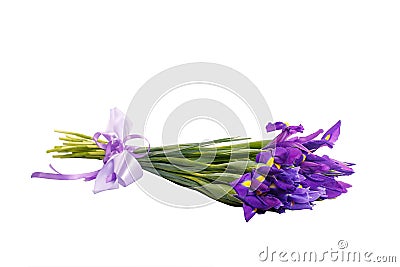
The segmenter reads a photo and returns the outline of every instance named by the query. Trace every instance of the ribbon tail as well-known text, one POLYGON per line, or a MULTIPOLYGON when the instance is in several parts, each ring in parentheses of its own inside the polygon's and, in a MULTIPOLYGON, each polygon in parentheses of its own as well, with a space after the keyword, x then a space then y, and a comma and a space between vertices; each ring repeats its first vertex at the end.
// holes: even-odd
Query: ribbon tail
POLYGON ((137 160, 132 153, 126 150, 125 150, 117 156, 114 160, 115 160, 115 172, 118 178, 118 183, 125 187, 131 184, 139 179, 143 176, 143 171, 141 166, 137 160))
POLYGON ((114 170, 114 159, 111 159, 99 170, 95 180, 95 183, 93 191, 95 193, 97 193, 108 190, 116 189, 118 188, 118 184, 114 170))
POLYGON ((57 171, 50 165, 50 169, 51 167, 56 173, 36 172, 32 173, 31 178, 40 178, 58 180, 73 180, 84 179, 87 181, 95 179, 99 171, 99 170, 91 172, 86 173, 74 174, 62 174, 57 171))

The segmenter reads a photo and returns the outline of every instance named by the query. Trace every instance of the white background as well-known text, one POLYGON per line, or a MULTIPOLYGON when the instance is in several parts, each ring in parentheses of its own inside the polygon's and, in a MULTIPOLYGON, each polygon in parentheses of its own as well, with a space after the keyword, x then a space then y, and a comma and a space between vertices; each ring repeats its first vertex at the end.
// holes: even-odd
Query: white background
POLYGON ((399 195, 398 152, 400 68, 400 6, 398 1, 252 1, 169 1, 108 1, 1 1, 0 12, 1 165, 0 210, 0 266, 266 266, 272 263, 258 261, 258 255, 266 246, 278 250, 331 250, 340 239, 348 240, 351 250, 372 251, 377 255, 396 255, 399 241, 399 195), (137 88, 158 72, 176 65, 195 61, 213 62, 232 67, 249 77, 263 93, 275 119, 303 124, 308 132, 321 128, 325 129, 338 120, 342 119, 342 134, 333 151, 323 150, 336 158, 357 163, 354 175, 345 180, 353 185, 349 192, 335 200, 321 202, 312 210, 257 216, 246 224, 240 208, 231 208, 218 203, 200 209, 178 209, 163 205, 148 197, 136 185, 96 195, 91 194, 92 183, 53 181, 29 178, 33 171, 46 171, 48 163, 52 162, 64 172, 94 169, 98 163, 85 161, 56 161, 43 152, 57 143, 57 136, 52 131, 59 128, 90 133, 104 129, 110 108, 116 106, 125 111, 137 88))

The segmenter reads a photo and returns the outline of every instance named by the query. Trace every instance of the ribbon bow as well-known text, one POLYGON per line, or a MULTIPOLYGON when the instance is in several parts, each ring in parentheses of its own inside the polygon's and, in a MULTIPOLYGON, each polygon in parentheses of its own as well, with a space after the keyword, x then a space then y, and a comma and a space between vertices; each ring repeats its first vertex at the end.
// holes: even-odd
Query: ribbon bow
POLYGON ((50 167, 57 173, 50 173, 36 172, 32 174, 31 178, 41 178, 61 180, 72 180, 83 179, 86 181, 95 180, 95 183, 93 192, 96 193, 107 190, 116 189, 121 185, 125 187, 133 183, 143 176, 143 171, 137 159, 146 156, 150 149, 148 145, 147 153, 141 154, 134 154, 138 146, 127 145, 127 141, 134 139, 143 139, 148 143, 147 139, 141 135, 137 134, 128 135, 122 139, 124 127, 128 130, 132 123, 125 119, 125 116, 119 109, 115 108, 110 111, 110 118, 106 132, 98 132, 94 134, 93 139, 98 147, 105 150, 105 155, 103 159, 104 164, 102 168, 92 172, 77 174, 62 174, 57 171, 50 165, 50 167), (109 142, 105 144, 98 141, 101 135, 109 142))

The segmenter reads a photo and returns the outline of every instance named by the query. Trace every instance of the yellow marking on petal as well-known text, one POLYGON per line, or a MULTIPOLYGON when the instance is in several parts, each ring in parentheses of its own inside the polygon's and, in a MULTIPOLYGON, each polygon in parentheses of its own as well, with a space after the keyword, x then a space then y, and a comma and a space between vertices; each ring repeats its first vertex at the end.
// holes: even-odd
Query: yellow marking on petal
POLYGON ((265 182, 265 177, 263 176, 259 176, 255 179, 262 183, 264 180, 265 182))
POLYGON ((250 187, 251 183, 251 181, 249 180, 245 180, 247 181, 243 181, 241 184, 246 187, 250 187))
POLYGON ((257 212, 258 209, 256 207, 253 211, 254 213, 257 212))
POLYGON ((276 185, 273 183, 272 182, 269 186, 269 188, 276 188, 276 185))
POLYGON ((266 165, 270 167, 272 167, 272 166, 274 163, 274 158, 272 157, 267 161, 266 165))
POLYGON ((303 159, 302 160, 303 163, 306 159, 306 155, 304 154, 302 154, 303 159))
POLYGON ((279 169, 281 169, 281 165, 277 163, 275 163, 275 166, 279 169))
POLYGON ((299 183, 298 188, 302 188, 304 187, 300 184, 299 183))
POLYGON ((284 124, 288 127, 289 127, 289 123, 288 122, 284 122, 284 124))
POLYGON ((325 140, 329 140, 331 136, 329 133, 325 138, 325 140))

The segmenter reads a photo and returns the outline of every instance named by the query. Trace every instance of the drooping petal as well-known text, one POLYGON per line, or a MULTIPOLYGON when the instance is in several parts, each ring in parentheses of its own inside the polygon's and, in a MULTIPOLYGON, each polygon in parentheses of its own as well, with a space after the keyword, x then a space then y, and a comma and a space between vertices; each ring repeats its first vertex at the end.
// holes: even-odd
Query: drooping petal
POLYGON ((293 202, 289 202, 288 209, 293 210, 311 209, 312 209, 312 207, 310 203, 309 202, 305 203, 298 203, 291 201, 293 202))
POLYGON ((249 172, 244 174, 238 179, 232 182, 231 185, 236 192, 239 198, 243 198, 243 197, 247 196, 249 190, 251 185, 252 181, 251 182, 252 173, 249 172))
POLYGON ((241 200, 245 203, 249 206, 250 206, 254 209, 258 210, 262 210, 266 211, 272 208, 278 207, 281 206, 281 201, 273 196, 267 195, 249 195, 244 198, 241 200))
POLYGON ((244 215, 246 222, 248 222, 256 213, 256 209, 255 209, 249 205, 248 205, 244 203, 243 205, 244 215))
POLYGON ((344 163, 331 158, 326 155, 325 155, 321 157, 325 160, 325 164, 330 165, 328 166, 332 169, 331 170, 338 172, 339 175, 350 175, 354 173, 354 170, 346 164, 344 163))
POLYGON ((307 180, 311 180, 317 182, 323 182, 328 181, 333 179, 333 177, 328 176, 317 173, 310 173, 312 174, 307 174, 306 177, 307 180))
POLYGON ((271 167, 273 163, 273 159, 272 150, 269 150, 265 151, 261 151, 261 152, 257 154, 256 158, 256 162, 258 163, 262 163, 266 164, 270 167, 271 167))
POLYGON ((334 180, 331 180, 333 181, 323 183, 323 186, 326 190, 326 194, 328 199, 337 197, 343 193, 347 192, 347 190, 341 186, 341 184, 334 180))
POLYGON ((321 163, 305 161, 306 162, 301 163, 300 167, 302 173, 310 174, 320 172, 320 173, 327 172, 331 169, 330 168, 327 164, 321 163))
POLYGON ((330 142, 332 144, 336 142, 337 141, 340 134, 340 130, 341 122, 340 120, 328 130, 326 132, 322 137, 321 140, 325 140, 330 142))
POLYGON ((250 206, 254 209, 261 209, 265 207, 264 203, 254 194, 250 194, 252 195, 248 195, 245 197, 240 199, 243 201, 243 202, 250 206))
POLYGON ((278 209, 276 208, 278 208, 282 205, 281 201, 277 198, 273 196, 267 195, 261 195, 263 196, 258 196, 265 205, 262 209, 263 210, 268 210, 272 208, 278 209))
POLYGON ((292 184, 295 182, 299 182, 300 181, 300 177, 298 172, 300 168, 299 167, 296 167, 292 168, 286 168, 279 173, 274 176, 279 180, 283 181, 287 183, 292 184))
POLYGON ((308 203, 309 201, 309 197, 307 193, 303 193, 305 194, 292 194, 288 195, 288 200, 290 201, 294 201, 296 203, 308 203))
POLYGON ((307 186, 312 190, 319 191, 322 199, 325 198, 334 198, 342 194, 347 192, 347 188, 352 186, 348 184, 340 181, 336 181, 334 178, 326 176, 319 174, 311 174, 313 175, 308 175, 306 180, 301 183, 305 186, 307 186))
POLYGON ((271 173, 272 173, 273 169, 271 167, 264 165, 265 166, 261 166, 256 169, 257 173, 265 177, 269 176, 267 175, 271 173))
POLYGON ((324 140, 312 140, 301 144, 309 150, 313 152, 320 148, 324 146, 327 146, 332 149, 333 145, 330 141, 324 140))
POLYGON ((341 181, 339 181, 337 182, 341 185, 342 189, 342 192, 345 193, 347 192, 347 188, 349 188, 353 186, 349 184, 341 181))
POLYGON ((282 190, 287 193, 289 192, 293 192, 294 191, 296 187, 291 183, 283 182, 285 181, 276 180, 274 184, 276 185, 276 187, 282 190))
POLYGON ((299 161, 297 160, 302 159, 303 155, 302 151, 297 148, 289 147, 287 149, 288 154, 287 155, 286 161, 283 163, 289 165, 293 165, 295 161, 299 161))
POLYGON ((250 188, 253 190, 257 190, 260 193, 265 193, 269 191, 269 189, 268 185, 264 183, 265 179, 265 176, 258 174, 260 173, 254 172, 252 176, 250 188))
POLYGON ((309 202, 312 202, 318 199, 321 195, 322 194, 318 191, 316 191, 310 190, 308 194, 309 198, 309 202))
POLYGON ((286 148, 282 147, 276 147, 274 150, 273 154, 275 163, 279 164, 283 164, 285 163, 287 159, 287 155, 288 153, 286 148))

